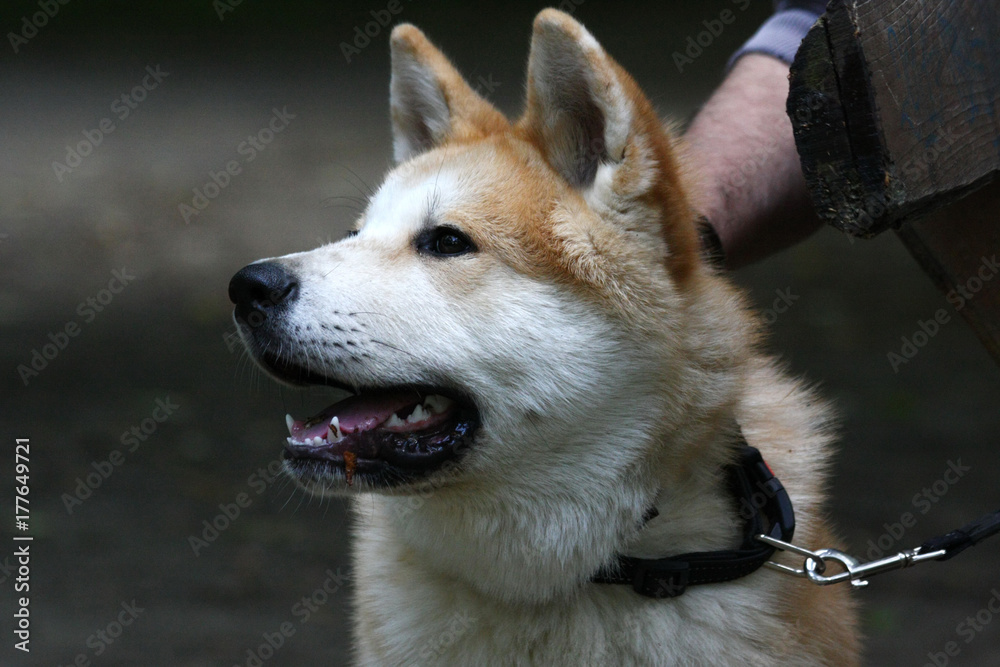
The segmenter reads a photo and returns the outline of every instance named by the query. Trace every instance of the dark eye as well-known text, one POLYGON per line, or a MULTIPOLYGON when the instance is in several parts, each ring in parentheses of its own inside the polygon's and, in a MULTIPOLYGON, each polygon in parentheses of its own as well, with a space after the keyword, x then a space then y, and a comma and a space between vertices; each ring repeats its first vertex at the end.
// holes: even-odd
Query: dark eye
POLYGON ((419 251, 438 256, 455 256, 475 251, 475 246, 467 236, 458 230, 450 227, 438 227, 423 232, 418 236, 416 244, 419 251))
POLYGON ((345 238, 351 238, 356 236, 359 234, 359 230, 355 229, 351 229, 353 230, 350 230, 346 233, 345 238))

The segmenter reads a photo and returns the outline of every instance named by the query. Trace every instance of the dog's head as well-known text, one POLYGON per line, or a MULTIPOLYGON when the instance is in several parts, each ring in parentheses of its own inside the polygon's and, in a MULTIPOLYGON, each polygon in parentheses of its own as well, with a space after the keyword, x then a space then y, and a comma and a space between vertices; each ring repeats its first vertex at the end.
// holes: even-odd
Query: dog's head
POLYGON ((638 471, 656 430, 675 428, 692 414, 691 380, 691 338, 706 333, 688 325, 693 286, 703 279, 692 210, 684 192, 674 145, 639 88, 581 25, 564 13, 546 9, 534 21, 524 115, 513 124, 469 87, 447 59, 412 25, 399 25, 392 33, 391 111, 396 165, 373 196, 349 237, 314 250, 262 261, 241 269, 229 286, 239 330, 254 359, 276 379, 295 385, 322 384, 353 394, 304 421, 288 418, 287 470, 310 490, 336 493, 353 489, 408 492, 425 485, 506 484, 514 480, 541 487, 556 468, 565 467, 587 483, 613 486, 638 471))

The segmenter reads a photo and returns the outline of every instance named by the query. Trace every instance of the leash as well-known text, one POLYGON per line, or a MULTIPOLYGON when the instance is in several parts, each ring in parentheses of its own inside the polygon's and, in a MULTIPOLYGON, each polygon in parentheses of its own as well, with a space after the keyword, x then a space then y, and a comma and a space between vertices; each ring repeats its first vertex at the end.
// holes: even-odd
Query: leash
MULTIPOLYGON (((970 547, 1000 532, 1000 509, 958 529, 926 541, 918 547, 868 562, 863 562, 840 550, 828 548, 812 551, 792 543, 795 525, 793 509, 788 493, 764 461, 759 451, 747 444, 741 434, 737 452, 737 461, 726 467, 727 485, 737 502, 744 525, 742 542, 739 549, 689 553, 657 559, 617 556, 613 562, 600 568, 590 580, 595 584, 630 584, 639 595, 658 599, 676 597, 684 593, 689 586, 730 581, 746 576, 764 566, 790 576, 805 578, 817 585, 828 585, 850 581, 854 587, 867 586, 869 577, 924 562, 948 560, 970 547), (770 561, 776 550, 787 551, 805 557, 801 569, 770 561), (838 563, 843 571, 827 576, 827 564, 832 561, 838 563)), ((647 522, 659 513, 653 506, 642 519, 647 522)))
POLYGON ((864 563, 844 552, 834 549, 823 549, 811 551, 787 542, 774 539, 766 535, 759 535, 758 539, 779 549, 801 555, 805 558, 802 568, 794 568, 772 562, 765 563, 767 567, 789 575, 806 578, 818 585, 827 585, 850 581, 854 587, 867 587, 869 577, 886 572, 909 567, 923 562, 948 560, 966 549, 1000 532, 1000 510, 986 515, 960 528, 943 535, 929 539, 916 548, 904 550, 889 556, 864 563), (827 561, 832 560, 840 564, 844 570, 829 576, 825 575, 827 561))

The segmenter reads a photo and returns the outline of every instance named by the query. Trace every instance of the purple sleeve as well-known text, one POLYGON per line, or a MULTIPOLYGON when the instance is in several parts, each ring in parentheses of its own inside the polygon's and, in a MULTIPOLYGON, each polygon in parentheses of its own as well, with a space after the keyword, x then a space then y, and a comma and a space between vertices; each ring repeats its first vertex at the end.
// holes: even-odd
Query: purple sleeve
POLYGON ((727 64, 727 69, 731 68, 738 58, 748 53, 761 53, 769 55, 791 64, 803 38, 821 14, 825 11, 826 0, 785 0, 774 3, 776 11, 746 43, 732 56, 727 64))

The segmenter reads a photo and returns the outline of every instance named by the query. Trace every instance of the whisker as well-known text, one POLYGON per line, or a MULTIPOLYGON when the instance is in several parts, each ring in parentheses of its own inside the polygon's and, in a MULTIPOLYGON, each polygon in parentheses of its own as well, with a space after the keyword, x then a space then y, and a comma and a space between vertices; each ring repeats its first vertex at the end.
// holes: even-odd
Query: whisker
POLYGON ((337 166, 348 172, 360 183, 364 186, 364 190, 353 181, 345 177, 345 180, 356 189, 364 196, 366 205, 371 200, 375 194, 375 190, 362 178, 348 166, 344 164, 338 164, 337 166))
POLYGON ((371 342, 377 344, 382 345, 388 348, 408 355, 414 358, 418 358, 417 356, 405 350, 391 344, 375 339, 370 339, 371 342))

